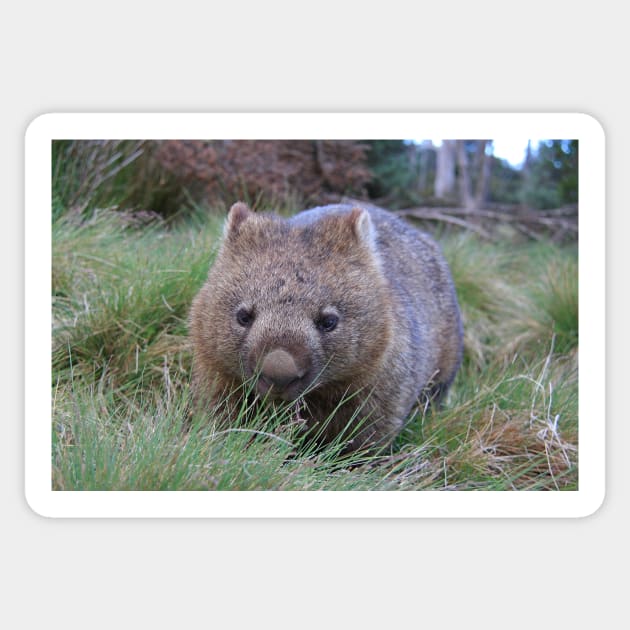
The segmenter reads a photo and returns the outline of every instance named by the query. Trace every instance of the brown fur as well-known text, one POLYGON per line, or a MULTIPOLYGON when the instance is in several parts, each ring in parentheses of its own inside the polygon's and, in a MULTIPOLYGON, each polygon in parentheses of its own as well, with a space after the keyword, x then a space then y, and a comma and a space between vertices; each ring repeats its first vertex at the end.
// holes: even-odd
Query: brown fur
POLYGON ((451 384, 462 358, 462 333, 459 309, 448 268, 435 241, 386 211, 374 207, 326 206, 303 212, 288 220, 271 215, 256 215, 240 202, 230 209, 221 246, 207 281, 192 304, 190 323, 194 354, 193 391, 202 405, 214 403, 252 377, 259 395, 300 401, 300 415, 312 430, 321 431, 325 441, 360 426, 347 444, 348 450, 390 444, 421 395, 442 396, 451 384))

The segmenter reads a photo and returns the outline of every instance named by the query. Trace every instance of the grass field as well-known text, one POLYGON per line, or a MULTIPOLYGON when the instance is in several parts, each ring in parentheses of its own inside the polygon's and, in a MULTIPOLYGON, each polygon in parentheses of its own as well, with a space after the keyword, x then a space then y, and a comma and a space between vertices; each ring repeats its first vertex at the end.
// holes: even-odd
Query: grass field
POLYGON ((187 337, 187 311, 210 266, 222 225, 219 212, 200 212, 174 225, 135 226, 129 215, 101 210, 85 222, 64 213, 53 222, 52 301, 52 483, 55 490, 567 490, 578 489, 578 299, 577 248, 538 243, 487 243, 468 233, 446 234, 439 237, 452 270, 465 321, 465 359, 444 408, 436 412, 419 409, 397 440, 391 452, 368 461, 339 456, 334 447, 320 452, 297 448, 288 410, 264 415, 245 409, 241 425, 220 430, 205 416, 191 413, 189 390, 191 355, 187 337))

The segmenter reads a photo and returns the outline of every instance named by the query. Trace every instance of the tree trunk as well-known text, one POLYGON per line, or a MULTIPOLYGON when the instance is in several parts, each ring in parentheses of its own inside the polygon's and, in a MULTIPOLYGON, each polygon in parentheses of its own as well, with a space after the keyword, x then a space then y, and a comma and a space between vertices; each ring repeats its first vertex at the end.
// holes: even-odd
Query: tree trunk
POLYGON ((437 153, 436 170, 434 192, 436 199, 452 200, 455 196, 455 186, 456 182, 455 173, 455 167, 456 157, 455 153, 456 145, 456 141, 450 140, 443 140, 442 144, 438 149, 437 153))
POLYGON ((474 209, 475 205, 475 200, 472 193, 472 187, 469 166, 465 146, 465 141, 461 140, 457 140, 457 160, 459 172, 458 177, 459 181, 460 201, 464 208, 469 209, 474 209))
POLYGON ((478 149, 478 173, 477 184, 475 194, 475 207, 478 208, 482 206, 487 201, 490 177, 492 161, 490 153, 485 149, 493 142, 489 140, 484 140, 479 142, 478 149))
POLYGON ((475 157, 471 165, 464 140, 457 140, 457 157, 460 198, 460 202, 465 209, 474 210, 482 207, 487 198, 489 185, 491 165, 491 157, 487 151, 489 140, 476 141, 476 150, 475 157))

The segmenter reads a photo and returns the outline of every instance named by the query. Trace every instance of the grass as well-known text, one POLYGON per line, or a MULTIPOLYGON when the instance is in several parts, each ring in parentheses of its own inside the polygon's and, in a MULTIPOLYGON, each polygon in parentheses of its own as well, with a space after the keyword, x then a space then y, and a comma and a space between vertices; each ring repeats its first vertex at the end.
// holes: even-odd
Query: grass
POLYGON ((290 409, 262 412, 245 409, 240 425, 220 430, 208 418, 192 414, 188 387, 192 360, 187 338, 187 316, 191 301, 205 279, 222 227, 216 214, 197 212, 189 219, 169 226, 159 223, 137 228, 125 213, 103 210, 82 221, 64 212, 53 223, 52 440, 52 483, 57 490, 438 490, 569 490, 578 488, 578 377, 577 250, 538 243, 487 244, 470 234, 445 235, 441 242, 452 269, 465 321, 465 358, 446 405, 438 412, 419 409, 388 453, 368 461, 351 456, 341 457, 335 447, 321 451, 298 447, 290 409))

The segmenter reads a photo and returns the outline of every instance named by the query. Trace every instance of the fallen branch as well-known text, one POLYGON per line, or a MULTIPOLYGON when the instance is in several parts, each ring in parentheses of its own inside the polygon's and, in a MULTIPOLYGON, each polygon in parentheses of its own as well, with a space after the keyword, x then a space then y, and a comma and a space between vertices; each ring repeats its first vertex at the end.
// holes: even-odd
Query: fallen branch
POLYGON ((501 225, 509 225, 520 233, 534 240, 550 239, 558 242, 576 240, 578 235, 578 206, 570 206, 548 210, 537 210, 521 206, 502 206, 489 209, 485 208, 471 209, 452 207, 421 207, 409 208, 396 211, 399 215, 425 221, 438 221, 454 224, 477 233, 489 239, 497 238, 497 228, 501 225))

